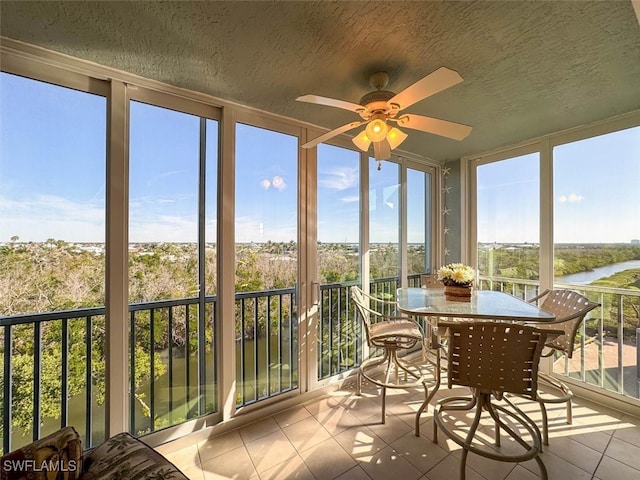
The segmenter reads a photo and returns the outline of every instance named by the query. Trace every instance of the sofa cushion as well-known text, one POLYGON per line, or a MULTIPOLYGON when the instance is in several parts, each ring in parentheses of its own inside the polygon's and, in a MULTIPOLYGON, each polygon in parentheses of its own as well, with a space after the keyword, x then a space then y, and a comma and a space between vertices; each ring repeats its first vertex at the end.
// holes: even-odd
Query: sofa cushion
POLYGON ((82 446, 80 437, 73 427, 68 426, 14 451, 0 458, 0 480, 74 480, 78 479, 82 470, 82 446))
POLYGON ((188 480, 186 476, 174 465, 164 457, 146 444, 127 433, 120 433, 110 438, 99 446, 85 454, 83 462, 84 468, 81 480, 136 480, 143 479, 166 480, 188 480))

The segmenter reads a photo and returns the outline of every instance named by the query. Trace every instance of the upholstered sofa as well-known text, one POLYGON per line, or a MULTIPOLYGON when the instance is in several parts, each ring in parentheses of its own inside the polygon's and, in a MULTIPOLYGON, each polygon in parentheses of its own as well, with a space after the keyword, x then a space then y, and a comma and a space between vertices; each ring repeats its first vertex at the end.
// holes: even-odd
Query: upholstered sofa
POLYGON ((149 446, 127 433, 121 433, 110 438, 102 444, 91 450, 83 452, 81 439, 73 427, 65 427, 43 438, 10 453, 0 458, 0 480, 136 480, 146 479, 163 480, 189 480, 178 468, 149 446))

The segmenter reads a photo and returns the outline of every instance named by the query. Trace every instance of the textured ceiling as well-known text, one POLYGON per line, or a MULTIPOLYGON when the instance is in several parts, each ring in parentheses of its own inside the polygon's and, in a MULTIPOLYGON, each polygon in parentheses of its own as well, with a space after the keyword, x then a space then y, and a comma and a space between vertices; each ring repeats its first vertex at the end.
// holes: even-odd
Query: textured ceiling
POLYGON ((332 129, 357 118, 355 114, 334 108, 295 102, 297 96, 310 93, 356 102, 369 90, 368 77, 374 71, 385 70, 390 74, 389 90, 398 92, 442 65, 458 71, 465 82, 409 107, 406 111, 473 125, 471 136, 460 142, 413 130, 401 149, 442 161, 511 144, 536 136, 596 121, 640 108, 640 28, 630 0, 601 1, 363 2, 186 2, 76 2, 20 2, 0 1, 0 34, 150 78, 332 129))

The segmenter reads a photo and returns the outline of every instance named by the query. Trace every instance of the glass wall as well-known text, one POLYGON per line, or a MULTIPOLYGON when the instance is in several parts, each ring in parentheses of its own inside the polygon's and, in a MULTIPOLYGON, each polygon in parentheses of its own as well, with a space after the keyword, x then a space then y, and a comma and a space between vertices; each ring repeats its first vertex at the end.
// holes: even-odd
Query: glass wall
MULTIPOLYGON (((318 379, 355 368, 360 360, 361 332, 355 327, 347 296, 348 287, 370 276, 373 294, 392 295, 398 285, 400 272, 401 164, 392 161, 361 171, 362 153, 321 144, 318 148, 318 178, 304 178, 306 192, 317 186, 317 198, 306 205, 298 195, 301 125, 261 117, 263 128, 243 123, 233 125, 235 152, 226 151, 218 142, 218 110, 172 87, 147 89, 144 81, 104 80, 81 74, 83 64, 68 72, 66 58, 59 67, 24 58, 11 67, 35 73, 55 70, 52 76, 79 91, 5 73, 1 73, 0 280, 0 369, 5 380, 1 389, 3 432, 15 431, 14 440, 0 432, 4 452, 70 423, 77 427, 87 448, 105 438, 105 401, 130 406, 130 425, 120 426, 139 436, 213 413, 214 422, 234 412, 217 410, 218 378, 225 392, 235 392, 238 407, 298 389, 298 331, 299 239, 307 246, 312 230, 300 232, 299 212, 317 213, 318 258, 305 258, 307 271, 319 271, 322 309, 316 347, 320 353, 318 379), (218 184, 218 149, 235 159, 235 273, 218 271, 218 197, 228 186, 218 184), (221 317, 235 322, 236 384, 216 362, 216 330, 221 317), (129 389, 105 391, 106 363, 130 364, 129 389), (106 309, 113 323, 128 331, 130 348, 122 355, 114 345, 106 359, 106 309), (219 275, 235 287, 235 309, 232 314, 217 298, 219 275), (371 248, 361 252, 361 234, 368 228, 371 248), (367 178, 371 189, 369 205, 361 205, 367 178), (361 271, 362 254, 370 256, 370 272, 361 271), (105 255, 106 229, 115 243, 105 255), (368 209, 370 223, 362 225, 362 209, 368 209)), ((430 176, 418 170, 409 172, 411 273, 428 268, 427 223, 418 217, 426 213, 430 176)), ((229 209, 220 209, 222 220, 229 222, 229 209)), ((232 236, 219 236, 226 249, 232 236)), ((244 108, 230 107, 243 119, 244 108)))
POLYGON ((361 200, 360 191, 361 179, 360 152, 321 143, 318 147, 317 164, 318 179, 317 194, 317 252, 318 272, 320 283, 320 302, 318 326, 318 376, 322 379, 350 369, 359 364, 361 352, 361 331, 359 323, 355 323, 348 292, 351 285, 361 284, 360 271, 361 266, 360 247, 360 210, 361 200))
POLYGON ((80 309, 103 306, 105 297, 105 233, 106 97, 70 89, 6 73, 0 73, 0 317, 4 317, 0 331, 0 368, 3 424, 0 433, 3 450, 13 449, 56 430, 62 422, 73 424, 83 437, 85 444, 104 438, 104 325, 104 309, 85 315, 80 309), (22 314, 31 314, 33 322, 23 323, 9 317, 22 314), (55 320, 38 313, 63 311, 55 320))
POLYGON ((236 273, 235 286, 236 294, 237 381, 236 402, 238 406, 252 403, 276 393, 296 388, 298 379, 298 357, 296 295, 298 268, 298 167, 298 138, 254 126, 237 123, 236 128, 236 195, 235 199, 236 249, 236 273))
POLYGON ((640 126, 556 146, 553 151, 554 168, 554 281, 558 284, 569 285, 573 288, 584 288, 587 295, 603 305, 598 314, 590 314, 579 335, 583 344, 570 362, 554 362, 554 370, 619 393, 639 398, 637 366, 638 330, 640 317, 640 248, 640 126))
POLYGON ((215 410, 215 377, 213 358, 214 298, 204 301, 205 290, 208 295, 215 294, 215 238, 217 159, 217 121, 132 100, 130 107, 129 297, 131 305, 132 339, 131 364, 135 366, 135 375, 131 376, 132 403, 132 431, 139 434, 157 430, 215 410), (206 218, 205 226, 199 224, 200 213, 206 218), (201 172, 207 183, 200 183, 201 172))
POLYGON ((407 173, 407 273, 409 277, 425 273, 432 273, 431 261, 432 255, 430 215, 431 207, 430 203, 431 181, 431 174, 422 171, 408 168, 407 173))
POLYGON ((529 148, 541 151, 487 164, 477 159, 477 255, 482 287, 503 290, 528 299, 544 288, 568 288, 579 292, 601 306, 588 314, 575 336, 575 347, 571 360, 557 354, 551 366, 553 372, 634 399, 639 399, 637 355, 639 345, 638 328, 640 324, 640 207, 640 128, 631 121, 618 122, 586 128, 582 131, 554 135, 529 148), (540 173, 538 157, 543 153, 544 173, 540 173), (545 254, 539 263, 538 243, 545 254), (547 206, 540 215, 538 207, 541 203, 547 206), (612 129, 616 125, 627 125, 626 129, 612 129), (540 182, 539 177, 548 178, 549 182, 540 182))
POLYGON ((360 152, 321 143, 318 147, 318 170, 317 208, 318 270, 321 284, 358 280, 360 275, 360 258, 359 254, 360 238, 360 152))
POLYGON ((478 166, 477 171, 477 253, 479 274, 494 277, 530 280, 539 280, 540 204, 540 180, 539 153, 533 153, 520 156, 478 166))
POLYGON ((371 292, 382 297, 393 298, 398 285, 400 254, 399 250, 400 228, 400 165, 390 161, 383 162, 380 170, 377 169, 377 162, 371 157, 369 163, 369 212, 370 266, 371 292))

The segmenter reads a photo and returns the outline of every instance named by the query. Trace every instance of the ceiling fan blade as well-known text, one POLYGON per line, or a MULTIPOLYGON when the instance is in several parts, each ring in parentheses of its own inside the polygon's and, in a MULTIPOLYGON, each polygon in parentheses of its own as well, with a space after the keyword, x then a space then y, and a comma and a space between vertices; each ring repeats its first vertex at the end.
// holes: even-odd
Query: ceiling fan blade
POLYGON ((435 118, 412 114, 407 114, 401 116, 398 120, 397 124, 409 128, 435 134, 457 140, 462 140, 468 136, 472 130, 471 126, 452 122, 435 118))
POLYGON ((347 131, 357 127, 361 125, 366 122, 351 122, 328 132, 314 139, 309 141, 301 146, 303 148, 311 148, 324 141, 334 137, 347 131))
POLYGON ((296 98, 296 101, 306 102, 311 103, 329 106, 344 109, 358 113, 360 111, 365 110, 365 107, 359 104, 354 103, 320 96, 316 95, 309 94, 296 98))
POLYGON ((389 105, 395 104, 402 110, 430 96, 455 85, 463 81, 462 77, 455 71, 441 66, 440 68, 413 84, 397 94, 388 101, 389 105))

